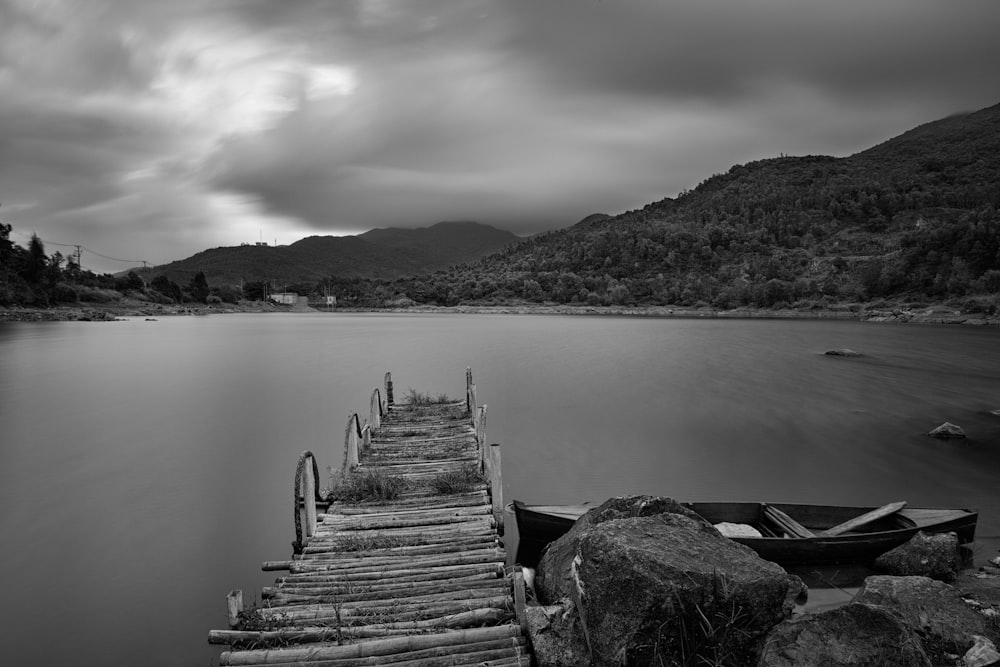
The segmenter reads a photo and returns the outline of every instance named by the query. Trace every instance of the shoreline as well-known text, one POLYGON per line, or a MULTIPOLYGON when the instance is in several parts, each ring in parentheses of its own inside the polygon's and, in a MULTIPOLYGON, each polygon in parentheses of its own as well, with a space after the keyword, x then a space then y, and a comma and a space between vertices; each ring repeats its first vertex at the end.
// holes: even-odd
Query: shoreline
POLYGON ((308 312, 334 314, 341 313, 547 315, 674 318, 681 319, 798 319, 839 320, 884 323, 905 323, 983 326, 1000 326, 1000 317, 963 313, 953 308, 940 306, 913 309, 868 307, 864 304, 846 304, 839 309, 811 310, 782 309, 778 310, 745 308, 729 310, 664 306, 596 306, 545 304, 474 305, 442 306, 417 305, 402 307, 370 308, 300 309, 262 302, 212 305, 196 304, 154 304, 136 301, 109 304, 59 305, 45 308, 21 307, 0 308, 0 321, 114 321, 124 319, 242 313, 269 313, 308 312))

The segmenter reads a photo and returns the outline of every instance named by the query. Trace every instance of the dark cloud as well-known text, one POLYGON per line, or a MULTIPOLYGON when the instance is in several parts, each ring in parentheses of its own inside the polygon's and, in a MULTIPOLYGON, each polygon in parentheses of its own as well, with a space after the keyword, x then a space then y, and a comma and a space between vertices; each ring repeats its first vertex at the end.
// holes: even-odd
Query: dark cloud
POLYGON ((526 233, 569 224, 594 211, 614 213, 672 195, 735 163, 786 153, 851 154, 928 120, 997 103, 994 64, 1000 60, 1000 46, 992 34, 1000 14, 996 0, 899 0, 830 2, 713 0, 695 3, 579 0, 355 1, 299 0, 0 0, 0 193, 5 221, 50 237, 162 262, 208 247, 256 239, 260 229, 289 243, 305 233, 356 232, 379 225, 418 226, 446 219, 474 219, 526 233))

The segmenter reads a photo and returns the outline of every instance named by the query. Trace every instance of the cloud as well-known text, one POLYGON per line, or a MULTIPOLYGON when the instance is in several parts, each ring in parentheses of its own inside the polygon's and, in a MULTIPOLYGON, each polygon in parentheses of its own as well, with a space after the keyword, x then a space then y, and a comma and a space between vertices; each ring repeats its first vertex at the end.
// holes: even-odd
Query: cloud
POLYGON ((278 236, 290 243, 297 234, 355 232, 377 226, 419 226, 446 219, 473 219, 525 233, 567 225, 594 211, 614 213, 674 194, 735 163, 786 153, 850 154, 932 119, 997 103, 993 66, 1000 58, 1000 47, 991 33, 1000 12, 994 0, 905 0, 822 2, 709 0, 700 3, 500 0, 434 1, 218 0, 0 0, 0 200, 5 221, 50 238, 162 263, 216 245, 278 236))

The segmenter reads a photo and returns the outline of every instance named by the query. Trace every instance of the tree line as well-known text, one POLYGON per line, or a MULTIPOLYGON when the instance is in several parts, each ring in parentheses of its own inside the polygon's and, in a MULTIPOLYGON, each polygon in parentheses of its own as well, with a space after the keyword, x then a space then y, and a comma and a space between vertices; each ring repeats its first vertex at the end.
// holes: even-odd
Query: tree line
POLYGON ((180 285, 164 276, 159 276, 148 283, 133 270, 124 275, 98 274, 80 267, 74 256, 64 256, 58 251, 48 256, 41 238, 33 234, 26 248, 10 240, 11 225, 0 222, 0 307, 19 306, 46 307, 58 304, 75 304, 79 303, 106 304, 130 297, 149 302, 164 304, 237 302, 244 297, 238 288, 225 285, 210 287, 204 273, 198 271, 186 285, 180 285))

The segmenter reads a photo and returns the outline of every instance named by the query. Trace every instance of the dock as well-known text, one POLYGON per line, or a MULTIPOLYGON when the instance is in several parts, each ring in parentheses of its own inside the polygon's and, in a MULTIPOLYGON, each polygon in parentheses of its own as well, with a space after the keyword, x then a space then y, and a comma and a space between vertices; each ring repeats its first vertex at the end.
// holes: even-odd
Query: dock
POLYGON ((466 395, 463 401, 429 397, 412 391, 407 401, 396 403, 390 372, 372 393, 367 417, 351 414, 345 432, 343 460, 328 489, 322 489, 317 457, 307 450, 299 457, 294 482, 293 514, 295 533, 291 559, 264 562, 263 570, 286 572, 262 592, 259 606, 245 609, 243 591, 233 590, 226 598, 229 628, 209 631, 209 643, 231 646, 221 654, 219 665, 322 665, 341 667, 392 665, 399 667, 486 665, 497 667, 531 665, 531 654, 524 616, 525 586, 520 569, 508 566, 503 537, 503 508, 500 446, 485 444, 486 405, 479 405, 470 369, 466 369, 466 395))

